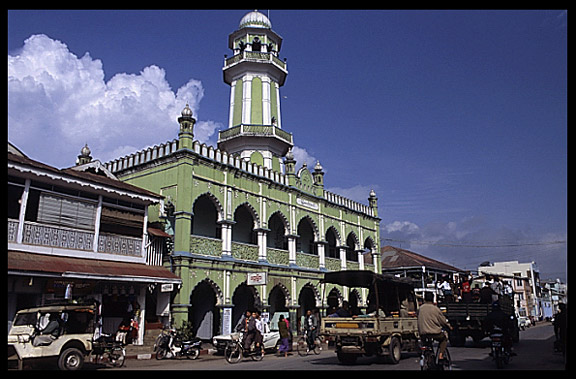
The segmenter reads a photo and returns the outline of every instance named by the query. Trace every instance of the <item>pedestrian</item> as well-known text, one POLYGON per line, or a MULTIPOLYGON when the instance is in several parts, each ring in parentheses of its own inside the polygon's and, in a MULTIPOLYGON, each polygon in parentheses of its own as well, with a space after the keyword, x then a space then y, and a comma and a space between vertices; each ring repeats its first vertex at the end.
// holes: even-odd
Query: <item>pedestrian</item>
POLYGON ((289 345, 289 339, 290 335, 286 321, 283 315, 280 315, 278 323, 278 327, 281 340, 281 344, 279 348, 279 354, 283 352, 284 353, 284 357, 288 357, 289 345))
POLYGON ((560 303, 558 307, 560 312, 555 315, 553 324, 554 326, 554 331, 556 339, 555 345, 555 349, 565 354, 566 342, 567 333, 566 335, 567 319, 567 307, 565 303, 560 303))
POLYGON ((262 355, 264 355, 263 337, 264 331, 264 324, 261 319, 260 316, 260 312, 256 309, 252 314, 253 319, 254 317, 256 330, 255 331, 255 337, 254 339, 256 348, 260 348, 262 352, 262 355))

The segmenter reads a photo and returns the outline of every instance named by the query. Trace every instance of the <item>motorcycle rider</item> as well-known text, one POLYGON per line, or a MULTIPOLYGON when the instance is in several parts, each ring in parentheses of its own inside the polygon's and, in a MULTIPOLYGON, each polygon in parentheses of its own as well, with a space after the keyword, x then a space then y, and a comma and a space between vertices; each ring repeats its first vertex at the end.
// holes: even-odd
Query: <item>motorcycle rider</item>
POLYGON ((438 355, 438 360, 444 359, 444 353, 448 342, 448 338, 442 329, 453 329, 442 312, 434 303, 434 295, 430 292, 425 292, 424 297, 425 303, 419 308, 417 322, 418 330, 422 340, 426 338, 431 338, 439 342, 438 355))
POLYGON ((503 312, 498 301, 492 302, 492 310, 487 316, 484 321, 483 328, 488 332, 489 332, 491 335, 496 327, 501 330, 503 335, 502 340, 502 345, 506 351, 512 356, 516 355, 512 350, 512 333, 514 326, 513 324, 514 320, 508 315, 503 312))

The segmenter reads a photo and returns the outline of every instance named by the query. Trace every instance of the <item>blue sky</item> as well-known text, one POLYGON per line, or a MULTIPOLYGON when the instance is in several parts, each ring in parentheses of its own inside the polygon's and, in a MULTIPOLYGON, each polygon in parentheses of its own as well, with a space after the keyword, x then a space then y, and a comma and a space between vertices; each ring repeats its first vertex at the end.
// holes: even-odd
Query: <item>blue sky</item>
MULTIPOLYGON (((282 127, 293 134, 300 166, 305 159, 310 167, 319 159, 325 170, 326 188, 365 203, 372 187, 378 194, 383 243, 406 248, 466 269, 475 269, 480 262, 503 260, 536 261, 543 277, 566 277, 567 244, 567 223, 567 11, 557 10, 488 11, 414 10, 269 10, 272 28, 284 38, 280 56, 287 59, 289 75, 281 93, 282 127)), ((105 161, 148 146, 177 138, 177 115, 188 100, 198 121, 195 137, 215 146, 217 130, 227 128, 229 88, 221 79, 224 54, 232 55, 226 40, 247 10, 99 11, 8 11, 8 139, 33 158, 58 167, 72 166, 83 144, 88 143, 95 158, 105 161)))

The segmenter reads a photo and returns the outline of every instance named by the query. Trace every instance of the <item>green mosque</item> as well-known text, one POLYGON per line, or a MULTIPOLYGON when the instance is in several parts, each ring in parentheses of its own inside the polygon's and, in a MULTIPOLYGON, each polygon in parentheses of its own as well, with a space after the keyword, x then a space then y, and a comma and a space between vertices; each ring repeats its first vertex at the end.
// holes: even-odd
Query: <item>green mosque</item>
POLYGON ((176 327, 184 321, 191 322, 199 337, 207 338, 230 331, 247 308, 268 312, 270 319, 279 311, 297 321, 307 309, 317 308, 324 314, 347 300, 351 306, 366 307, 366 290, 333 286, 324 289, 321 280, 328 271, 364 269, 380 272, 379 223, 376 194, 372 191, 367 196, 367 205, 324 190, 324 173, 319 161, 310 169, 305 162, 296 162, 292 153, 293 139, 288 126, 282 124, 280 87, 284 85, 288 73, 286 62, 278 58, 283 40, 271 27, 270 20, 262 13, 254 11, 243 16, 237 29, 229 35, 228 43, 233 55, 226 58, 223 69, 223 81, 230 86, 229 127, 219 132, 217 147, 209 146, 194 139, 195 118, 187 104, 175 124, 178 138, 108 162, 104 166, 121 180, 164 196, 164 203, 149 211, 149 221, 173 237, 162 264, 181 277, 182 286, 171 291, 171 316, 176 327))

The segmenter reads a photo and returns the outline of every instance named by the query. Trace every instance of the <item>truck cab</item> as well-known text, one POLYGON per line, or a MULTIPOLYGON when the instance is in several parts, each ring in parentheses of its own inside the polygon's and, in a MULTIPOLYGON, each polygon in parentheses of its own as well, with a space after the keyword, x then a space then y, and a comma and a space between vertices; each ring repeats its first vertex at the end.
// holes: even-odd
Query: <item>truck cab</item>
POLYGON ((359 356, 385 356, 389 362, 395 364, 400 361, 402 351, 412 351, 418 349, 417 303, 413 285, 409 279, 395 277, 362 270, 352 270, 326 273, 322 283, 342 285, 351 288, 369 288, 368 306, 365 314, 342 317, 330 315, 322 319, 320 333, 330 340, 334 341, 338 358, 341 363, 348 364, 354 363, 359 356))

